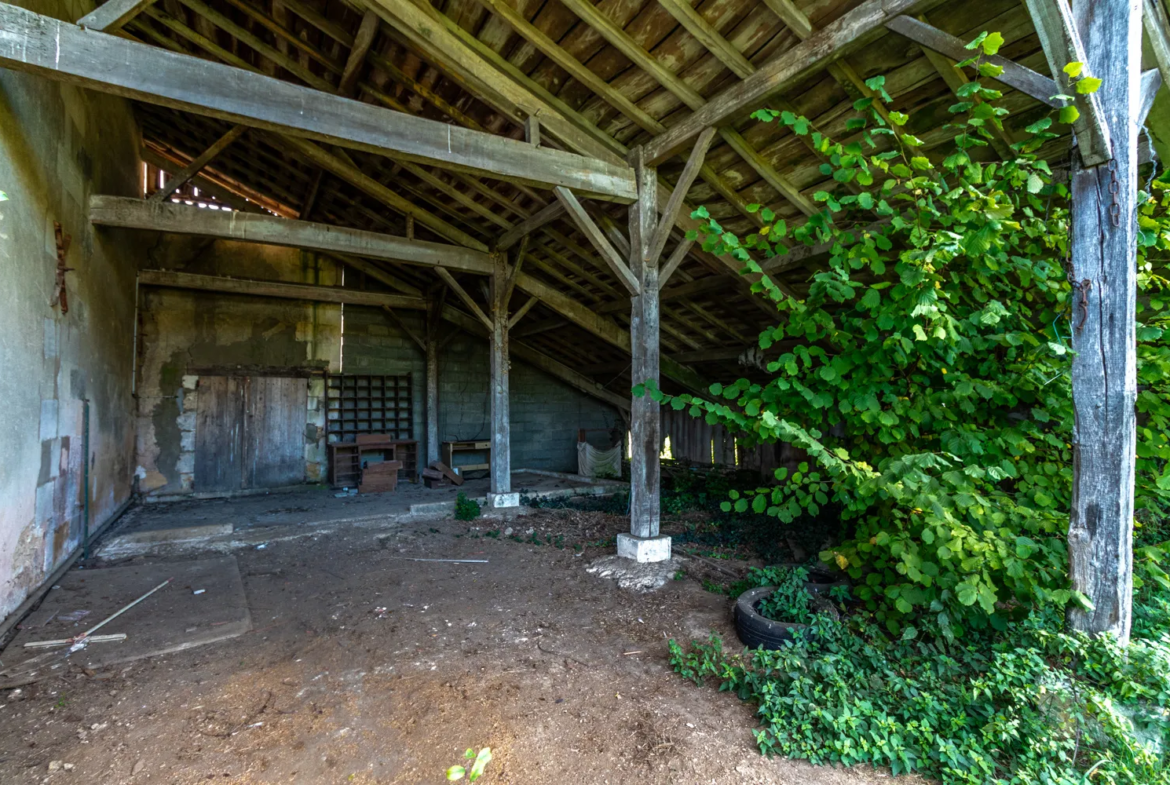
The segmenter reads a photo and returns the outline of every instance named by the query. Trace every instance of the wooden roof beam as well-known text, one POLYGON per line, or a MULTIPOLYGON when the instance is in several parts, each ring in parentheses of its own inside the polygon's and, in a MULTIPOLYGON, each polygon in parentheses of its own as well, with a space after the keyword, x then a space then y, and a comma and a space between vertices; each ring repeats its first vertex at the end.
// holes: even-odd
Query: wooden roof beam
POLYGON ((82 17, 77 24, 81 27, 91 30, 109 33, 114 33, 119 30, 147 7, 151 5, 156 0, 108 0, 104 4, 82 17))
POLYGON ((704 128, 723 125, 749 112, 770 96, 781 93, 840 58, 883 34, 886 22, 900 15, 924 12, 940 0, 865 0, 853 9, 758 69, 749 77, 726 89, 660 136, 646 143, 646 157, 648 164, 655 165, 676 154, 692 142, 704 128))
POLYGON ((638 281, 627 266, 621 255, 589 215, 571 191, 558 187, 555 194, 569 216, 598 252, 609 269, 633 296, 639 294, 640 290, 638 281))
MULTIPOLYGON (((1086 57, 1069 10, 1063 0, 1025 0, 1047 57, 1054 81, 1002 57, 994 56, 987 59, 1005 70, 996 80, 1049 105, 1058 106, 1062 103, 1053 97, 1058 94, 1073 95, 1081 116, 1073 123, 1082 157, 1087 166, 1106 162, 1111 156, 1108 130, 1101 119, 1100 102, 1095 95, 1079 95, 1062 68, 1072 61, 1086 62, 1086 57)), ((965 42, 911 16, 898 16, 886 23, 887 28, 948 57, 966 59, 976 54, 966 48, 965 42)))
POLYGON ((543 147, 536 149, 522 141, 478 132, 370 105, 251 72, 92 31, 10 5, 0 3, 0 65, 95 90, 256 127, 407 160, 541 186, 567 186, 583 194, 629 202, 636 196, 631 168, 625 165, 543 147))
POLYGON ((138 281, 140 285, 207 291, 251 296, 381 307, 425 310, 425 299, 336 287, 271 281, 255 280, 196 274, 178 271, 149 269, 138 272, 138 281))
POLYGON ((151 201, 160 202, 164 201, 201 171, 212 159, 230 145, 247 131, 247 126, 237 125, 231 129, 195 158, 185 167, 174 175, 159 189, 150 196, 151 201))
POLYGON ((212 210, 191 206, 112 196, 96 195, 90 197, 90 219, 94 224, 201 236, 297 248, 434 267, 443 267, 486 275, 492 272, 490 255, 457 246, 422 241, 348 228, 269 216, 212 210))

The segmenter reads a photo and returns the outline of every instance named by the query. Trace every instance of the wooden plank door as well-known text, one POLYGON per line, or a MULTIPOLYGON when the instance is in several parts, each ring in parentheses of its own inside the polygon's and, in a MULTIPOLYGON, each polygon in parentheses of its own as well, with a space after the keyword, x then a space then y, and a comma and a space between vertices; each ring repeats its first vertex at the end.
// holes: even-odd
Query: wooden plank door
POLYGON ((305 479, 305 433, 307 418, 307 380, 300 378, 266 377, 252 377, 246 404, 247 417, 244 488, 280 487, 302 483, 305 479))
POLYGON ((194 488, 198 493, 240 490, 243 486, 244 451, 243 446, 245 392, 248 379, 239 377, 208 376, 199 378, 196 423, 194 488))

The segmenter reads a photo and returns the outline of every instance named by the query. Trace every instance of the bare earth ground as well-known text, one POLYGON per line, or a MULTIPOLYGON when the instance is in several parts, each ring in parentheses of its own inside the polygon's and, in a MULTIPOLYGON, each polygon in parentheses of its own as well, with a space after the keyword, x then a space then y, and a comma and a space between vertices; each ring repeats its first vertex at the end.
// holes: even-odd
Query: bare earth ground
MULTIPOLYGON (((712 628, 733 642, 728 599, 705 591, 694 576, 672 582, 653 594, 635 595, 584 571, 590 560, 613 552, 611 545, 574 550, 573 543, 595 542, 625 527, 624 517, 565 511, 541 511, 512 522, 514 537, 530 540, 529 528, 544 545, 484 534, 499 525, 482 519, 469 524, 449 519, 383 529, 356 528, 236 551, 255 627, 251 633, 218 644, 88 674, 75 665, 65 675, 0 695, 0 783, 19 783, 439 783, 468 747, 490 746, 495 755, 483 783, 799 783, 841 785, 892 781, 887 771, 836 769, 761 757, 754 746, 752 709, 729 694, 698 688, 670 672, 666 640, 705 637, 712 628), (489 559, 488 565, 412 562, 406 557, 489 559)), ((697 576, 705 567, 692 561, 687 569, 697 576)))

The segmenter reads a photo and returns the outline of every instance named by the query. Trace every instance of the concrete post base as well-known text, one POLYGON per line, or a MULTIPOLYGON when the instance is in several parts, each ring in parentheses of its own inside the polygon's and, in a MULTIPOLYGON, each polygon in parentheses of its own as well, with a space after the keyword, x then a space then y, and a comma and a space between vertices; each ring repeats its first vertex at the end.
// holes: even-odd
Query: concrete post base
POLYGON ((487 506, 491 509, 498 509, 516 507, 520 506, 520 496, 518 492, 502 493, 493 493, 489 492, 486 497, 487 501, 487 506))
POLYGON ((639 563, 647 563, 665 561, 671 559, 671 538, 667 536, 645 538, 626 533, 617 534, 616 543, 618 556, 634 560, 639 563))

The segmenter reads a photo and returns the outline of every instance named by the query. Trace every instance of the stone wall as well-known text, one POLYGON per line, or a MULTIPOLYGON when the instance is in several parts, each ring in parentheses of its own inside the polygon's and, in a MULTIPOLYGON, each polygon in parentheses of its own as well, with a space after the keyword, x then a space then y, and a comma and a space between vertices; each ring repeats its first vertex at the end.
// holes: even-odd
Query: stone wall
MULTIPOLYGON (((200 373, 222 370, 240 374, 340 370, 341 305, 196 291, 143 287, 141 300, 138 385, 137 469, 140 490, 159 497, 199 491, 194 482, 195 428, 200 373)), ((336 264, 315 254, 292 249, 228 241, 154 235, 148 261, 150 267, 202 274, 336 286, 340 272, 336 264)), ((306 413, 305 474, 307 481, 323 480, 326 468, 322 378, 311 379, 306 413)))
MULTIPOLYGON (((138 130, 126 101, 0 69, 0 189, 8 196, 0 205, 0 319, 0 442, 4 449, 0 467, 0 618, 10 613, 76 549, 82 540, 85 490, 84 469, 88 458, 91 528, 109 519, 130 496, 134 449, 132 381, 135 271, 143 247, 131 233, 92 228, 87 218, 89 194, 141 195, 138 130), (51 304, 57 291, 56 222, 69 237, 65 276, 68 310, 51 304), (89 408, 89 455, 83 451, 86 400, 89 408)), ((92 8, 87 2, 16 2, 35 11, 72 21, 92 8)))

